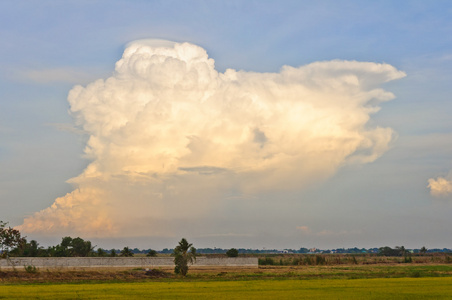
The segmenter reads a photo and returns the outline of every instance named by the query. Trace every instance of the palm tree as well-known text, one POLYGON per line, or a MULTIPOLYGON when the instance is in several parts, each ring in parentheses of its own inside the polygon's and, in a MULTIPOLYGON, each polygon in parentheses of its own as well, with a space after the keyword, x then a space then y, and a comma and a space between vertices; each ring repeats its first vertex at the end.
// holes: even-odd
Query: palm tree
POLYGON ((399 251, 399 255, 404 256, 405 256, 406 252, 406 250, 404 246, 398 246, 395 248, 399 251))
POLYGON ((424 246, 420 249, 420 253, 423 255, 427 252, 427 248, 424 246))
POLYGON ((184 276, 186 276, 189 266, 188 268, 188 263, 193 264, 193 263, 196 259, 196 248, 193 247, 191 243, 188 243, 186 239, 182 238, 178 246, 174 249, 173 256, 174 254, 175 272, 176 274, 180 274, 184 276))
POLYGON ((120 256, 127 257, 132 257, 134 255, 132 251, 128 248, 130 247, 124 247, 123 250, 120 251, 120 256))

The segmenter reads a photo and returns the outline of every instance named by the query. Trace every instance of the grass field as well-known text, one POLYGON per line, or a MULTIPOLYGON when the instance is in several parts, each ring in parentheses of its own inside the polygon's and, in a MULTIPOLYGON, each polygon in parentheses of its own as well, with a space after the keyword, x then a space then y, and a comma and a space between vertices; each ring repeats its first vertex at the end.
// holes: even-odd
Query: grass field
POLYGON ((452 299, 452 277, 443 277, 441 278, 389 278, 348 280, 344 279, 300 280, 291 279, 285 280, 249 280, 227 281, 194 281, 188 282, 180 281, 116 283, 64 284, 25 284, 4 285, 0 286, 0 298, 9 299, 133 299, 141 298, 153 299, 448 299, 452 299))
POLYGON ((261 266, 257 269, 230 268, 191 268, 187 277, 176 276, 171 269, 159 269, 146 272, 142 269, 88 269, 84 270, 58 269, 38 269, 34 272, 26 272, 23 267, 15 270, 0 270, 0 299, 133 299, 137 298, 172 299, 176 298, 193 299, 400 299, 452 299, 452 264, 389 264, 385 263, 373 265, 356 264, 293 266, 261 266))
POLYGON ((0 287, 5 284, 42 283, 86 283, 156 281, 223 281, 246 280, 272 280, 293 279, 302 280, 325 279, 361 279, 384 278, 403 278, 452 277, 452 264, 437 265, 421 264, 395 264, 391 265, 383 264, 381 265, 347 265, 325 266, 263 266, 251 269, 226 267, 204 268, 191 268, 187 277, 183 278, 174 274, 172 269, 159 269, 149 275, 140 268, 132 269, 80 269, 76 270, 70 269, 37 269, 35 273, 25 272, 23 267, 15 270, 0 270, 0 287))

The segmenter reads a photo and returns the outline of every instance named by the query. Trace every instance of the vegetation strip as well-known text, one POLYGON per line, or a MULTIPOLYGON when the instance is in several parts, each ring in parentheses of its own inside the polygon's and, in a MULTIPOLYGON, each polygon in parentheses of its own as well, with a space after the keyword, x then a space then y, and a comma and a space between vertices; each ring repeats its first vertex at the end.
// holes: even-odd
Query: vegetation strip
POLYGON ((294 299, 302 297, 304 299, 329 299, 333 298, 348 299, 432 299, 450 298, 452 294, 452 277, 445 278, 393 278, 342 280, 290 280, 220 281, 168 282, 118 283, 82 284, 20 285, 3 285, 0 291, 0 298, 13 299, 33 298, 38 299, 58 299, 93 298, 97 299, 134 298, 142 297, 160 299, 237 299, 241 298, 254 299, 294 299))
POLYGON ((155 281, 216 281, 253 280, 288 280, 292 279, 303 280, 328 279, 359 279, 382 278, 394 278, 447 277, 452 277, 452 265, 424 265, 402 264, 400 265, 349 265, 327 266, 263 266, 258 269, 224 268, 200 269, 195 268, 185 277, 173 273, 171 269, 155 269, 145 270, 140 268, 124 270, 46 270, 25 268, 21 270, 0 270, 0 286, 6 284, 41 283, 49 283, 112 282, 132 282, 155 281))

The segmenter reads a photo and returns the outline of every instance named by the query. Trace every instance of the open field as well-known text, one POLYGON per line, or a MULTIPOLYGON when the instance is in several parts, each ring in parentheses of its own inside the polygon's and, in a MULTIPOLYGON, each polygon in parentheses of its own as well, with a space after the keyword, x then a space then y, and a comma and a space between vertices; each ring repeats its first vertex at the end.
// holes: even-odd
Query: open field
POLYGON ((0 270, 0 284, 43 283, 104 282, 171 281, 211 281, 258 280, 263 279, 270 280, 293 279, 302 280, 325 279, 361 279, 384 278, 402 278, 407 277, 411 278, 430 277, 452 277, 452 264, 382 264, 380 265, 346 265, 324 266, 261 266, 257 269, 253 268, 214 267, 210 268, 190 268, 188 276, 184 278, 174 274, 172 268, 160 268, 148 273, 140 268, 131 269, 117 268, 108 269, 102 268, 96 269, 90 268, 73 270, 65 268, 57 269, 37 269, 35 273, 26 273, 23 267, 12 270, 0 270))
POLYGON ((348 280, 344 279, 304 280, 297 279, 281 280, 256 280, 218 281, 183 281, 116 283, 76 284, 50 284, 40 285, 36 284, 22 285, 2 285, 0 291, 0 298, 11 299, 23 299, 27 298, 40 299, 133 299, 141 298, 166 299, 294 299, 429 299, 443 299, 452 298, 452 277, 442 278, 389 278, 348 280))
POLYGON ((43 299, 95 299, 144 298, 167 299, 181 298, 194 299, 238 299, 242 298, 257 299, 293 299, 297 298, 310 299, 452 299, 452 264, 383 263, 379 264, 362 264, 275 266, 261 266, 257 268, 234 268, 228 267, 190 268, 187 278, 173 274, 172 268, 153 269, 148 272, 140 268, 130 269, 101 269, 71 270, 66 268, 45 270, 39 269, 34 273, 25 271, 23 267, 12 270, 0 269, 0 299, 22 299, 26 298, 43 299))

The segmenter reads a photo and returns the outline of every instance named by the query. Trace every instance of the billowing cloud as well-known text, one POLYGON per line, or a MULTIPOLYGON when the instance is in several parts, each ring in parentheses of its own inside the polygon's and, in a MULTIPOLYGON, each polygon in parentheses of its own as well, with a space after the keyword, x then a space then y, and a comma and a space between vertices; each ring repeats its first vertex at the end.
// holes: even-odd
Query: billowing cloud
POLYGON ((452 194, 452 173, 445 177, 442 177, 432 178, 428 180, 428 188, 430 188, 430 191, 431 195, 438 197, 445 196, 452 194))
POLYGON ((338 60, 312 63, 301 67, 284 66, 279 73, 261 73, 240 71, 229 69, 222 73, 215 69, 214 62, 201 47, 191 44, 152 40, 141 40, 128 44, 111 77, 94 81, 85 87, 76 86, 69 92, 68 99, 75 122, 89 137, 84 153, 92 161, 81 175, 69 181, 78 189, 58 199, 52 206, 26 218, 21 228, 24 232, 73 233, 97 236, 118 236, 133 233, 137 235, 169 235, 189 220, 198 220, 230 198, 263 193, 280 189, 300 189, 329 177, 345 164, 360 164, 372 162, 383 154, 388 148, 394 134, 390 128, 369 126, 370 115, 380 110, 378 104, 393 99, 393 94, 382 89, 381 84, 406 75, 387 64, 338 60))

